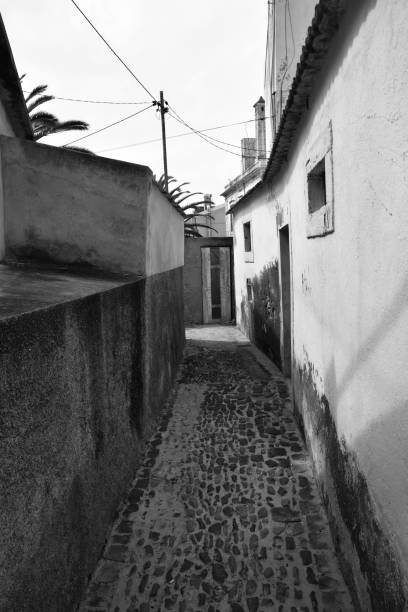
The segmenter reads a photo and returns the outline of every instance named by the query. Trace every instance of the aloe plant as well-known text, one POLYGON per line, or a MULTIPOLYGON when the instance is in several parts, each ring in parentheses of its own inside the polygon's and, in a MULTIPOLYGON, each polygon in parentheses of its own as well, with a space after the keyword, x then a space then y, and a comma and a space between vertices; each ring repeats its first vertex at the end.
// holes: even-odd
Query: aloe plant
POLYGON ((199 210, 203 204, 208 204, 207 200, 191 201, 187 202, 188 199, 194 196, 203 195, 203 192, 191 192, 182 188, 190 184, 186 182, 181 183, 174 187, 169 188, 171 184, 177 183, 177 180, 171 176, 168 177, 168 191, 166 189, 166 183, 164 174, 162 174, 158 180, 154 179, 157 185, 167 198, 181 213, 184 218, 184 233, 185 237, 203 237, 198 228, 206 228, 217 232, 217 230, 206 223, 197 223, 197 218, 211 219, 215 218, 205 210, 199 210))

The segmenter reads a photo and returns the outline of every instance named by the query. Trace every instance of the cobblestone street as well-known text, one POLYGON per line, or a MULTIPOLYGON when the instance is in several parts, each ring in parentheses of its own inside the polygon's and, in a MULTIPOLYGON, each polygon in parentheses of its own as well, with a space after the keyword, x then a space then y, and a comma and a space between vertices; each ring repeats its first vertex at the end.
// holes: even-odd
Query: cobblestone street
POLYGON ((214 327, 209 330, 197 328, 188 331, 185 356, 173 399, 164 412, 160 426, 148 445, 144 461, 129 492, 89 586, 86 598, 80 608, 81 612, 140 612, 172 610, 179 612, 239 612, 352 611, 353 607, 339 570, 326 520, 314 482, 310 462, 300 434, 292 417, 286 383, 278 370, 264 358, 265 367, 254 356, 254 350, 235 329, 214 327))

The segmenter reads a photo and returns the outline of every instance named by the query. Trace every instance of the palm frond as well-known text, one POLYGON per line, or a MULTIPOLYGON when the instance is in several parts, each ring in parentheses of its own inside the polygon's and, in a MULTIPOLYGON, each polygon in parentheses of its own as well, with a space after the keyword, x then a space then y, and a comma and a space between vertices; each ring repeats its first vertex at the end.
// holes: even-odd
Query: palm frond
POLYGON ((210 225, 198 223, 193 223, 195 224, 185 224, 185 228, 194 228, 201 227, 209 229, 215 231, 217 234, 218 232, 218 231, 210 225))
POLYGON ((40 85, 35 87, 25 99, 26 104, 34 97, 42 94, 47 90, 48 86, 46 85, 40 85))
POLYGON ((202 237, 198 230, 194 230, 194 229, 189 227, 185 227, 185 237, 195 237, 199 238, 202 237))
MULTIPOLYGON (((182 210, 186 210, 190 208, 195 208, 202 205, 203 204, 208 204, 208 201, 206 200, 202 200, 202 201, 185 204, 185 205, 181 207, 182 210)), ((178 202, 177 204, 179 204, 178 202)))
POLYGON ((55 97, 51 95, 42 95, 37 98, 27 105, 27 110, 30 114, 34 109, 40 105, 55 99, 55 97))
MULTIPOLYGON (((186 185, 191 184, 188 182, 184 182, 179 185, 171 191, 169 193, 170 196, 173 196, 177 191, 181 191, 181 188, 186 185)), ((187 191, 183 191, 183 193, 187 193, 187 191)))
POLYGON ((58 120, 56 116, 52 114, 45 111, 39 111, 30 116, 30 120, 33 124, 34 123, 40 122, 58 124, 58 120))
POLYGON ((89 124, 83 121, 77 120, 67 120, 69 121, 58 122, 53 129, 53 133, 56 133, 64 131, 75 130, 83 131, 89 129, 89 124))
POLYGON ((188 221, 193 218, 198 217, 204 217, 209 219, 214 220, 214 217, 206 212, 204 211, 200 211, 202 212, 195 212, 184 216, 185 222, 188 221))
POLYGON ((174 197, 175 202, 179 205, 186 199, 195 195, 202 195, 202 192, 190 192, 179 199, 177 198, 178 194, 177 193, 175 199, 174 197))

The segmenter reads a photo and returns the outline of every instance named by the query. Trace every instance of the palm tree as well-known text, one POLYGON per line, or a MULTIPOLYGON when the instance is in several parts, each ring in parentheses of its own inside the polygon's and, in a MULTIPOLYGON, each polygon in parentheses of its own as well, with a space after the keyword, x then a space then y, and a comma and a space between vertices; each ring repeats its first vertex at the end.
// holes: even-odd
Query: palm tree
MULTIPOLYGON (((32 112, 43 104, 55 99, 52 95, 46 93, 48 85, 39 85, 32 90, 25 99, 26 105, 33 131, 34 140, 37 141, 44 137, 49 135, 72 130, 85 130, 89 129, 89 124, 81 120, 73 120, 61 121, 54 115, 48 112, 40 110, 35 112, 32 112)), ((72 150, 94 154, 90 150, 80 147, 65 147, 72 150)), ((25 75, 19 78, 21 82, 25 75)))

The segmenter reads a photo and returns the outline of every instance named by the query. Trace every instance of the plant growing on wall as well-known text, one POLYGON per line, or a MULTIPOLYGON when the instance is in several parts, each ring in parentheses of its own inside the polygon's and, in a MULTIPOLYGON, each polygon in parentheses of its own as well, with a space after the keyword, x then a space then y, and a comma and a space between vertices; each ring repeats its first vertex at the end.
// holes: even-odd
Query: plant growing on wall
MULTIPOLYGON (((40 106, 55 99, 55 97, 46 93, 48 85, 39 85, 32 89, 32 90, 25 99, 26 106, 33 131, 34 140, 37 141, 46 136, 53 134, 74 130, 88 130, 90 125, 86 122, 81 120, 75 120, 60 121, 54 114, 41 110, 35 110, 40 106)), ((66 148, 80 152, 85 152, 91 154, 95 154, 86 148, 80 147, 68 146, 66 148)), ((25 75, 19 78, 21 82, 25 75)))
MULTIPOLYGON (((155 180, 156 184, 163 193, 182 214, 184 218, 184 233, 185 237, 193 238, 202 236, 198 228, 206 228, 216 232, 216 229, 205 223, 197 222, 197 218, 200 221, 212 220, 214 219, 210 213, 203 207, 209 204, 206 200, 201 200, 194 202, 186 200, 197 195, 202 195, 202 192, 191 192, 182 188, 190 183, 184 182, 166 191, 165 175, 164 174, 157 180, 155 180)), ((168 185, 178 182, 174 177, 168 177, 168 185)))

